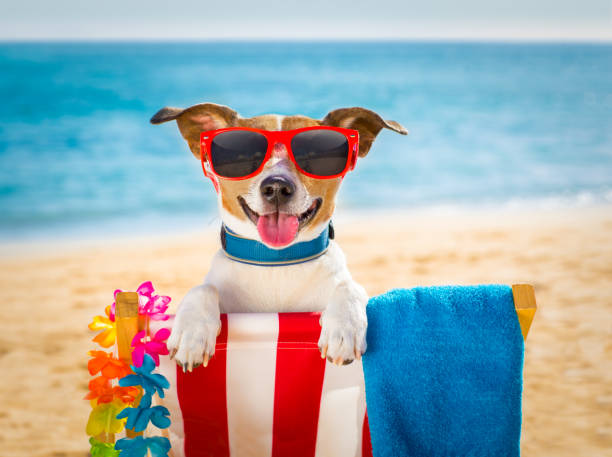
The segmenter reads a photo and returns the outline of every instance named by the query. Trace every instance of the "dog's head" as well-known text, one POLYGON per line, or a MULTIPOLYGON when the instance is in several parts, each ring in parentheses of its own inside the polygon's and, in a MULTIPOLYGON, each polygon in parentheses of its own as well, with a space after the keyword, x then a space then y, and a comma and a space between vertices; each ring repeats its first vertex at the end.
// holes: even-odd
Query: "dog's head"
MULTIPOLYGON (((226 225, 241 236, 258 240, 273 248, 282 248, 297 242, 310 240, 318 236, 329 222, 335 207, 335 200, 342 178, 320 179, 312 178, 300 173, 288 156, 288 152, 283 144, 275 144, 272 156, 260 173, 248 179, 234 180, 219 178, 218 197, 221 218, 226 225)), ((196 158, 200 160, 200 132, 230 127, 246 127, 264 130, 287 130, 322 125, 353 129, 359 131, 359 156, 364 157, 368 152, 374 140, 383 127, 401 134, 407 134, 407 130, 395 121, 386 121, 373 111, 358 107, 338 109, 330 112, 321 120, 299 115, 290 116, 266 115, 244 118, 230 108, 216 104, 204 103, 184 109, 166 107, 157 112, 151 119, 151 123, 156 124, 176 120, 180 131, 196 158)))

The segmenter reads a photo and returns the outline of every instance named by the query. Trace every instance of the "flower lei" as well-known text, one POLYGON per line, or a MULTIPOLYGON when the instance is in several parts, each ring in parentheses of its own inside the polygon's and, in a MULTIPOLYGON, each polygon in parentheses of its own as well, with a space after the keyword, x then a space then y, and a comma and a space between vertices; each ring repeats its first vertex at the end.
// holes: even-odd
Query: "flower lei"
MULTIPOLYGON (((170 441, 165 437, 158 436, 126 438, 120 439, 114 444, 103 442, 96 438, 97 435, 118 433, 125 428, 140 432, 144 431, 150 423, 162 430, 170 426, 169 410, 162 406, 151 406, 153 394, 164 397, 164 389, 169 389, 169 383, 164 376, 153 372, 160 362, 159 356, 168 354, 166 341, 170 333, 168 329, 162 328, 152 337, 148 335, 148 324, 150 320, 165 321, 170 317, 165 313, 171 300, 168 296, 154 295, 155 291, 151 281, 141 283, 137 290, 139 301, 139 316, 144 318, 147 330, 137 333, 132 340, 132 365, 128 365, 113 353, 100 350, 89 351, 88 371, 93 376, 99 375, 89 382, 89 393, 84 397, 91 402, 92 408, 86 428, 86 434, 90 435, 91 457, 144 457, 150 454, 153 457, 166 457, 170 449, 170 441)), ((104 348, 114 347, 116 339, 115 302, 105 308, 105 316, 95 316, 89 326, 90 330, 100 332, 91 340, 104 348)), ((116 290, 115 296, 122 290, 116 290)))

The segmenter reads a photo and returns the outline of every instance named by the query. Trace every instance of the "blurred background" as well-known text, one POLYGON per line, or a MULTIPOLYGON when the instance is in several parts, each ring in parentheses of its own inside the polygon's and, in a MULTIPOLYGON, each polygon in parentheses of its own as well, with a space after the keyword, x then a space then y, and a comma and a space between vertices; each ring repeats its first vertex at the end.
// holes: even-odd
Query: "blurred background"
POLYGON ((524 456, 612 456, 612 3, 608 0, 512 0, 352 1, 236 0, 231 2, 140 0, 110 0, 94 3, 75 0, 0 2, 0 313, 0 371, 9 377, 0 386, 0 454, 9 457, 85 457, 89 448, 84 430, 91 407, 83 398, 88 388, 87 350, 94 347, 86 324, 112 302, 114 289, 132 290, 149 279, 160 294, 172 296, 171 311, 191 287, 201 282, 218 247, 219 224, 214 191, 173 123, 152 127, 148 119, 162 106, 187 107, 204 101, 228 105, 246 117, 267 113, 300 114, 318 118, 339 107, 364 106, 402 124, 412 132, 406 137, 383 130, 368 155, 344 181, 333 223, 353 277, 373 296, 395 287, 439 284, 534 283, 539 306, 525 347, 522 446, 524 456))
POLYGON ((184 107, 205 101, 228 105, 246 117, 265 113, 302 114, 320 119, 333 108, 362 105, 402 124, 412 132, 408 139, 383 131, 372 152, 346 181, 340 196, 341 209, 350 210, 395 207, 534 205, 538 207, 589 205, 612 202, 612 40, 610 2, 591 0, 578 7, 572 1, 456 2, 441 0, 424 5, 391 0, 375 10, 368 2, 280 2, 269 0, 255 4, 241 0, 223 5, 192 1, 181 2, 180 10, 164 1, 134 2, 107 1, 94 11, 78 1, 45 2, 30 0, 0 7, 0 183, 0 237, 83 236, 123 231, 130 215, 138 214, 148 231, 207 224, 215 215, 215 196, 174 125, 150 126, 147 119, 164 105, 184 107))

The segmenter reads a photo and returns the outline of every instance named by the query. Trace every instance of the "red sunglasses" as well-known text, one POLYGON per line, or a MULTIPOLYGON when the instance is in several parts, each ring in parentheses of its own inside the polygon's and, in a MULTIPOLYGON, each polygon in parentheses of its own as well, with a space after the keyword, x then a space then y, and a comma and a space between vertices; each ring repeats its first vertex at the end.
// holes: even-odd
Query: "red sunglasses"
POLYGON ((309 177, 323 179, 343 177, 354 168, 358 154, 359 134, 357 130, 324 126, 316 126, 284 131, 269 131, 257 129, 236 127, 201 132, 201 158, 204 174, 211 179, 217 188, 216 177, 232 180, 247 179, 261 172, 265 164, 271 158, 275 144, 282 144, 287 148, 289 158, 300 172, 309 177))

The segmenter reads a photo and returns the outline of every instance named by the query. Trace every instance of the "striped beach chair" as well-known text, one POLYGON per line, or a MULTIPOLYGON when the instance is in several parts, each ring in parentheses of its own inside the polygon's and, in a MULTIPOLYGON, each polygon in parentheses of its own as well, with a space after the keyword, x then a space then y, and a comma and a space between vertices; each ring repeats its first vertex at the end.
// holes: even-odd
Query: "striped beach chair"
MULTIPOLYGON (((200 367, 186 373, 167 357, 161 358, 160 371, 170 382, 171 386, 162 403, 171 412, 172 426, 163 432, 173 445, 169 455, 176 457, 230 457, 351 457, 372 456, 362 363, 358 360, 347 366, 336 366, 321 358, 317 345, 320 329, 318 313, 230 314, 221 316, 222 328, 217 340, 215 355, 207 367, 200 367)), ((133 321, 135 303, 120 302, 128 293, 117 296, 117 339, 120 357, 129 358, 129 343, 139 327, 133 321), (127 326, 125 316, 132 316, 132 322, 127 326)), ((523 338, 527 336, 535 311, 534 289, 528 285, 514 285, 512 289, 515 308, 523 338)), ((163 326, 171 327, 172 319, 154 324, 149 331, 154 332, 163 326)))

